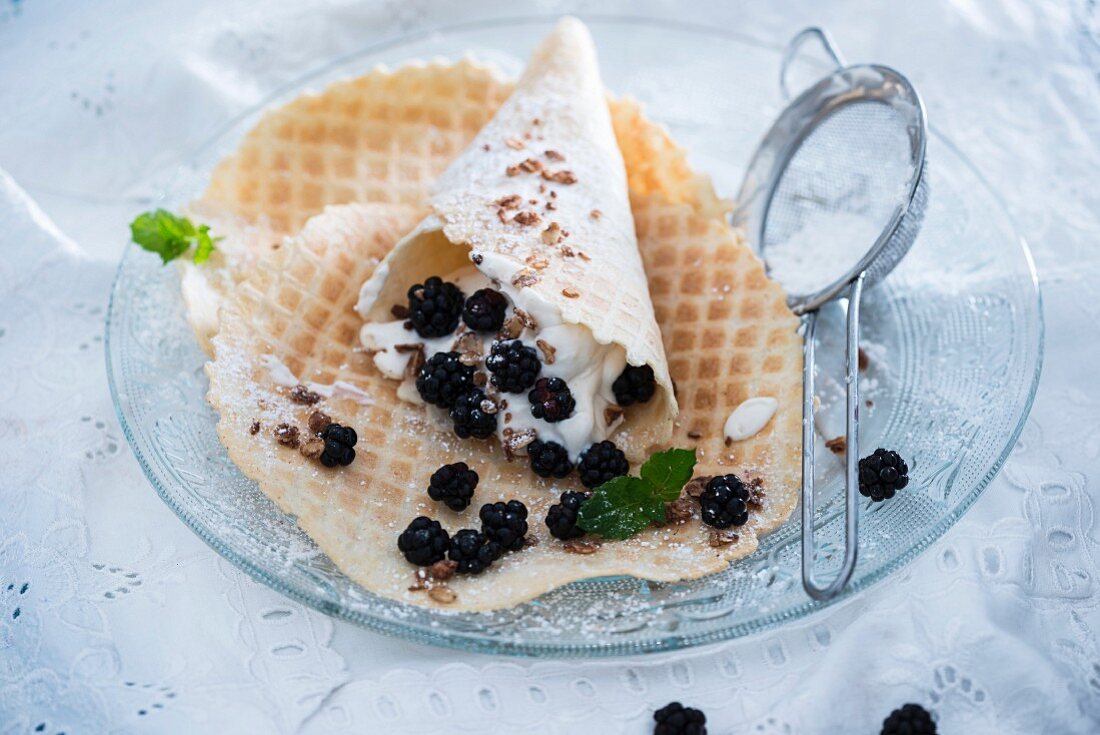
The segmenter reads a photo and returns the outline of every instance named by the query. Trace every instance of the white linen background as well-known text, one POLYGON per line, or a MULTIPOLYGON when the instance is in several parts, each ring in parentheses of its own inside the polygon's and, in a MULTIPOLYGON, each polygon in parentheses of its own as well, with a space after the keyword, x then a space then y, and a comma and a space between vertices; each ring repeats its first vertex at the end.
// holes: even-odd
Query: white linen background
POLYGON ((882 718, 899 703, 916 700, 937 711, 941 733, 1095 733, 1100 729, 1100 546, 1093 510, 1100 497, 1100 400, 1096 388, 1100 310, 1100 8, 1094 0, 1030 3, 1019 0, 931 0, 927 2, 536 2, 530 3, 322 0, 295 3, 0 0, 0 733, 367 732, 649 733, 652 710, 676 698, 706 709, 711 733, 877 733, 882 718), (1048 350, 1038 400, 1018 447, 1002 473, 963 520, 912 565, 856 599, 774 632, 710 647, 650 657, 589 662, 510 659, 428 648, 364 631, 287 600, 238 571, 205 546, 158 500, 123 441, 108 394, 102 351, 103 318, 110 281, 133 215, 147 205, 176 163, 221 124, 320 62, 413 28, 484 17, 565 11, 683 16, 781 42, 808 22, 828 25, 851 59, 883 62, 908 72, 924 94, 933 122, 960 146, 1006 199, 1034 251, 1044 291, 1048 350))

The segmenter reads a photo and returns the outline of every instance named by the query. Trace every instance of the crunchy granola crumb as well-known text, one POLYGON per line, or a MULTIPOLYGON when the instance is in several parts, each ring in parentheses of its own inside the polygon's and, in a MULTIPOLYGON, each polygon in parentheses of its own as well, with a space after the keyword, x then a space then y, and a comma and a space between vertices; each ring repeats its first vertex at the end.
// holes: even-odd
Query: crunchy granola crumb
POLYGON ((623 408, 615 404, 607 406, 604 410, 604 418, 607 426, 611 426, 618 418, 622 416, 624 412, 623 408))
POLYGON ((438 586, 429 589, 428 594, 431 599, 442 604, 449 604, 454 602, 457 598, 457 594, 452 590, 445 586, 438 586))
POLYGON ((512 194, 500 198, 494 202, 499 207, 506 209, 517 209, 522 202, 522 197, 518 194, 512 194))
POLYGON ((592 259, 583 251, 579 251, 578 249, 577 253, 578 257, 587 262, 588 262, 592 259))
POLYGON ((751 477, 748 482, 749 498, 747 502, 747 507, 752 510, 759 510, 763 508, 764 500, 767 495, 763 487, 763 480, 759 477, 751 477))
POLYGON ((300 453, 307 458, 312 459, 317 459, 323 452, 325 445, 324 440, 316 436, 308 438, 305 442, 300 444, 299 449, 300 453))
POLYGON ((560 162, 565 160, 565 156, 556 150, 549 149, 544 152, 544 154, 548 160, 560 162))
POLYGON ((825 445, 833 454, 841 455, 846 453, 847 445, 847 440, 846 436, 838 436, 825 441, 825 445))
POLYGON ((408 352, 412 354, 406 366, 406 374, 410 377, 414 377, 418 375, 425 362, 426 358, 424 348, 422 344, 401 344, 394 347, 395 351, 402 353, 408 352))
POLYGON ((535 173, 543 171, 543 164, 535 158, 529 158, 517 164, 510 165, 506 169, 507 176, 515 176, 521 173, 535 173))
POLYGON ((580 292, 576 289, 572 287, 567 287, 562 290, 561 294, 568 298, 573 299, 579 298, 581 296, 580 292))
POLYGON ((541 125, 541 119, 537 117, 532 119, 532 124, 533 126, 537 126, 541 125))
POLYGON ((602 217, 602 212, 598 209, 592 209, 589 215, 591 219, 598 220, 602 217))
POLYGON ((464 331, 453 343, 452 349, 461 353, 471 353, 478 356, 482 355, 482 342, 479 336, 475 333, 471 331, 464 331))
POLYGON ((514 314, 516 319, 518 319, 520 324, 525 327, 532 330, 538 330, 538 322, 529 313, 522 309, 518 308, 514 308, 514 314))
POLYGON ((487 375, 483 372, 478 371, 473 375, 472 381, 475 386, 482 387, 486 385, 488 379, 487 375))
POLYGON ((858 350, 858 371, 865 371, 869 365, 869 357, 861 346, 858 350))
POLYGON ((512 137, 507 137, 509 138, 505 138, 505 145, 512 149, 517 150, 523 149, 526 145, 522 141, 512 137))
POLYGON ((320 411, 312 411, 308 418, 308 427, 311 433, 316 434, 320 434, 332 423, 332 419, 326 414, 320 411))
POLYGON ((506 429, 507 434, 502 443, 508 461, 512 461, 518 451, 527 446, 537 439, 537 432, 533 429, 525 429, 518 431, 514 430, 510 432, 506 429))
POLYGON ((566 552, 575 554, 588 555, 595 553, 601 545, 597 542, 584 539, 571 539, 563 543, 563 547, 566 552))
POLYGON ((452 577, 455 573, 458 566, 457 562, 450 560, 441 560, 431 565, 428 569, 428 576, 432 579, 440 581, 444 581, 452 577))
POLYGON ((687 432, 688 438, 695 440, 701 439, 704 436, 701 432, 693 430, 687 432))
POLYGON ((536 270, 543 270, 549 267, 549 262, 547 259, 540 256, 536 256, 532 255, 527 258, 525 262, 530 266, 536 270))
POLYGON ((419 568, 413 571, 413 584, 406 588, 410 591, 422 591, 430 588, 430 583, 427 570, 423 568, 419 568))
POLYGON ((687 483, 684 488, 684 494, 689 497, 696 498, 700 497, 705 490, 706 486, 714 476, 701 476, 694 478, 687 483))
POLYGON ((492 146, 488 143, 486 143, 482 145, 482 150, 485 151, 490 151, 492 146))
POLYGON ((538 282, 540 278, 536 272, 528 268, 524 268, 514 275, 512 279, 512 285, 517 288, 523 288, 531 286, 538 282))
POLYGON ((687 497, 681 497, 666 506, 666 522, 670 524, 681 524, 689 520, 693 517, 693 511, 696 504, 695 501, 687 497))
POLYGON ((525 211, 527 210, 518 212, 513 218, 513 221, 521 225, 528 226, 535 225, 542 221, 539 214, 533 211, 525 211))
POLYGON ((708 540, 709 545, 714 548, 719 548, 736 543, 739 539, 739 534, 727 529, 725 530, 712 530, 709 535, 708 540))
POLYGON ((551 345, 543 339, 536 339, 536 345, 542 353, 544 358, 544 361, 547 365, 554 364, 556 357, 556 348, 551 345))
POLYGON ((407 319, 410 315, 408 307, 406 305, 396 304, 391 307, 391 314, 396 319, 407 319))
POLYGON ((505 321, 501 329, 498 333, 499 340, 507 340, 514 339, 520 335, 523 329, 523 325, 520 319, 513 316, 505 321))
POLYGON ((557 198, 557 192, 553 190, 551 190, 550 193, 550 197, 553 198, 557 198))
POLYGON ((556 211, 557 209, 555 202, 551 201, 547 201, 544 206, 547 211, 556 211))
POLYGON ((261 425, 258 420, 252 420, 249 430, 250 435, 255 435, 260 431, 261 425))
POLYGON ((577 178, 570 170, 561 170, 552 172, 542 169, 541 174, 544 179, 566 185, 576 184, 577 178))
POLYGON ((306 405, 313 405, 321 401, 322 397, 321 395, 309 389, 304 384, 297 384, 289 391, 289 397, 293 402, 306 405))
POLYGON ((300 443, 299 434, 299 429, 286 423, 281 423, 275 427, 273 432, 278 444, 292 448, 297 449, 300 443))
POLYGON ((576 254, 574 250, 569 245, 562 243, 560 246, 560 251, 563 257, 574 257, 576 254))
POLYGON ((542 231, 541 236, 542 242, 547 245, 553 245, 558 243, 562 239, 561 234, 562 228, 558 222, 553 221, 542 231))
POLYGON ((495 414, 498 410, 498 405, 492 400, 488 398, 481 401, 480 406, 481 411, 487 414, 495 414))

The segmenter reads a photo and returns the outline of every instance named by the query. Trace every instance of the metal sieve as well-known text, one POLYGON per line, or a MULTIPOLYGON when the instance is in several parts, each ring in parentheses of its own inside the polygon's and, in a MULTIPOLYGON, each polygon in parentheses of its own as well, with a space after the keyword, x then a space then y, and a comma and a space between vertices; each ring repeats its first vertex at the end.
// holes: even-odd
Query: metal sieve
POLYGON ((764 259, 770 275, 787 288, 789 307, 803 319, 804 353, 802 505, 802 579, 805 590, 813 599, 826 600, 841 592, 853 574, 858 554, 858 522, 859 396, 858 363, 860 301, 863 291, 883 279, 907 253, 919 230, 928 195, 925 173, 926 118, 923 104, 914 86, 898 71, 879 65, 847 65, 826 31, 813 26, 797 33, 788 45, 781 64, 780 87, 784 99, 789 99, 787 73, 805 41, 816 38, 834 64, 834 71, 805 90, 787 106, 761 142, 751 162, 739 194, 733 223, 743 228, 753 249, 764 259), (845 541, 843 564, 835 579, 822 587, 815 578, 814 535, 815 330, 819 306, 838 298, 847 310, 846 371, 846 420, 845 541), (796 280, 787 264, 801 258, 809 265, 796 280))

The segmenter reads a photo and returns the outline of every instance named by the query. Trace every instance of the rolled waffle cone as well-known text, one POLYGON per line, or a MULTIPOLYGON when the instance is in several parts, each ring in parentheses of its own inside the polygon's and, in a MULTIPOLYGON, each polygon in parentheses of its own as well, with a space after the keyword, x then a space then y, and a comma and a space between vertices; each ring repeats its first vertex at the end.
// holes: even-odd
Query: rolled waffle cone
POLYGON ((226 302, 210 374, 210 401, 220 414, 218 430, 232 460, 297 522, 348 576, 375 593, 412 603, 454 610, 483 610, 509 606, 573 580, 616 573, 669 582, 710 574, 756 549, 757 536, 782 524, 794 507, 799 483, 801 344, 779 288, 765 279, 762 266, 723 221, 728 204, 716 197, 708 180, 692 171, 682 150, 630 100, 610 101, 612 121, 625 164, 640 252, 681 409, 670 444, 699 449, 698 476, 728 472, 759 478, 765 496, 735 540, 712 548, 710 529, 700 524, 698 510, 684 524, 649 530, 635 539, 569 551, 544 528, 545 511, 565 489, 580 489, 574 479, 549 481, 535 478, 523 462, 507 463, 498 445, 459 440, 419 409, 396 399, 396 383, 382 378, 356 344, 361 319, 353 310, 358 288, 388 251, 427 212, 427 194, 438 176, 486 123, 513 88, 493 71, 466 61, 377 70, 273 110, 215 172, 210 189, 191 209, 229 236, 217 257, 198 270, 189 311, 208 315, 194 320, 201 340, 217 332, 216 310, 226 302), (435 592, 412 590, 414 570, 396 550, 396 537, 412 518, 422 513, 439 519, 449 531, 476 526, 476 504, 515 497, 529 505, 533 546, 505 557, 480 576, 450 579, 435 592), (318 408, 359 430, 358 459, 348 467, 330 471, 273 439, 274 426, 284 422, 305 430, 308 413, 318 408), (482 475, 473 508, 460 515, 426 499, 428 477, 440 464, 463 460, 482 475), (758 436, 726 447, 721 434, 724 420, 743 398, 762 395, 779 399, 779 413, 758 436), (310 408, 292 401, 286 388, 273 382, 270 355, 304 381, 355 387, 310 408), (397 203, 339 206, 349 190, 356 201, 397 203), (325 163, 320 172, 310 163, 321 152, 325 163))
MULTIPOLYGON (((579 20, 565 17, 536 48, 512 95, 438 180, 431 201, 432 215, 388 254, 377 278, 366 283, 358 309, 369 322, 392 321, 391 306, 405 303, 408 287, 471 261, 486 275, 515 289, 517 295, 544 312, 549 308, 565 323, 583 327, 597 344, 621 346, 629 365, 652 367, 657 389, 652 399, 627 411, 613 438, 631 459, 643 459, 651 448, 668 441, 677 410, 660 333, 654 315, 635 235, 623 159, 614 134, 590 34, 579 20)), ((578 414, 576 421, 592 421, 578 414)))
POLYGON ((690 579, 715 572, 756 548, 758 535, 783 523, 796 502, 800 452, 801 346, 781 289, 766 279, 761 264, 722 221, 700 215, 690 205, 648 196, 633 201, 639 242, 682 406, 673 445, 698 448, 697 477, 732 472, 759 483, 760 505, 754 505, 747 525, 719 535, 700 522, 698 503, 688 498, 680 504, 690 516, 627 540, 600 544, 564 543, 551 537, 542 519, 562 491, 582 489, 574 477, 552 481, 535 478, 523 460, 508 462, 498 444, 457 439, 422 408, 398 400, 394 383, 377 372, 366 355, 356 350, 359 319, 353 310, 358 287, 415 217, 415 210, 382 205, 350 205, 328 208, 281 248, 257 262, 257 270, 223 311, 221 332, 214 338, 216 358, 208 367, 211 401, 221 417, 217 430, 233 461, 288 513, 344 573, 373 593, 415 604, 470 611, 509 607, 577 579, 620 574, 661 581, 690 579), (516 498, 529 507, 530 545, 506 556, 481 575, 455 577, 424 590, 395 546, 398 534, 416 515, 434 516, 451 532, 478 525, 475 508, 481 503, 516 498), (274 427, 286 423, 306 437, 309 413, 319 409, 360 432, 356 460, 348 467, 330 470, 275 440, 274 427), (443 463, 465 461, 480 474, 474 507, 458 514, 427 498, 428 476, 443 463), (776 397, 781 407, 772 422, 756 437, 726 447, 721 428, 730 411, 746 398, 761 395, 776 397), (269 354, 305 383, 354 385, 358 396, 329 398, 311 407, 294 402, 287 387, 277 384, 269 354))

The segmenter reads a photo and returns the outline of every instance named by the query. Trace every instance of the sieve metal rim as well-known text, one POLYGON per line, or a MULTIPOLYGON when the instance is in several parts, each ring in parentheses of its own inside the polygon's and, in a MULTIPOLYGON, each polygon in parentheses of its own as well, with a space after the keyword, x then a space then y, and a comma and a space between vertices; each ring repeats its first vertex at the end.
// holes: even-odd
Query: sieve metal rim
POLYGON ((841 67, 812 85, 791 102, 768 131, 754 153, 742 183, 732 221, 745 231, 751 248, 764 260, 764 226, 777 189, 787 167, 804 143, 823 122, 842 109, 857 104, 885 104, 902 115, 911 144, 910 157, 913 169, 907 182, 907 190, 875 242, 852 268, 834 282, 811 294, 788 294, 788 305, 794 313, 800 315, 813 311, 834 298, 858 276, 864 273, 895 236, 905 216, 911 211, 925 172, 927 140, 927 116, 923 101, 913 84, 902 74, 891 67, 878 64, 858 64, 841 67))

